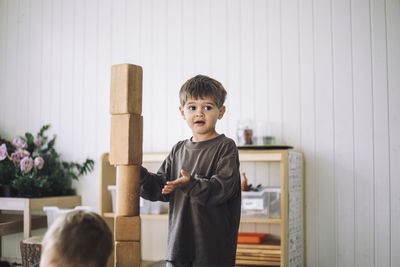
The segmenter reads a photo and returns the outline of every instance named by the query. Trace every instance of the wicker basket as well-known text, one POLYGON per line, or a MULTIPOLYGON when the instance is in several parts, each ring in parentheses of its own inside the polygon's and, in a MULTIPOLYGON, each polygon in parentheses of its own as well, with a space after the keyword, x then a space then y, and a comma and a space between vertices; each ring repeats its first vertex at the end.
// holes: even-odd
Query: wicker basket
POLYGON ((32 266, 32 265, 40 262, 41 250, 41 244, 43 237, 44 236, 36 236, 23 240, 20 242, 20 246, 22 261, 22 267, 28 267, 32 266))

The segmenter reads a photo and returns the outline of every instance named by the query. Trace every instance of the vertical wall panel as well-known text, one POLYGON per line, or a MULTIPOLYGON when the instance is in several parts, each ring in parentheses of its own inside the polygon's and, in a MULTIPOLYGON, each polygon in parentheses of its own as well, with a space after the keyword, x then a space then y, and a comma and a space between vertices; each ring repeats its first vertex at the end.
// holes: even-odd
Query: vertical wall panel
POLYGON ((98 12, 97 20, 98 28, 98 50, 96 55, 98 59, 97 66, 97 92, 96 96, 97 108, 97 130, 97 153, 98 159, 103 152, 109 151, 110 121, 109 107, 110 91, 110 78, 112 61, 111 48, 111 34, 112 30, 111 25, 111 17, 110 13, 111 7, 111 1, 107 0, 99 0, 97 12, 98 12))
POLYGON ((336 252, 335 213, 335 192, 334 169, 334 140, 333 101, 332 66, 331 11, 329 1, 314 1, 315 31, 315 71, 316 129, 316 163, 317 167, 316 171, 317 183, 317 223, 316 228, 317 242, 318 266, 336 266, 336 252))
MULTIPOLYGON (((253 75, 254 79, 254 119, 254 130, 253 135, 256 139, 256 144, 262 144, 262 136, 270 135, 269 128, 270 124, 269 117, 270 117, 268 104, 269 98, 269 93, 270 89, 268 85, 269 78, 268 61, 268 34, 267 27, 268 19, 267 15, 268 1, 256 0, 254 2, 254 45, 253 43, 254 51, 254 71, 253 75)), ((257 180, 256 184, 269 185, 273 185, 270 175, 270 164, 258 163, 254 165, 256 169, 255 175, 257 180)), ((257 227, 257 231, 262 232, 263 225, 259 224, 257 227)))
POLYGON ((126 45, 125 44, 126 56, 127 62, 134 64, 139 64, 141 58, 140 43, 140 36, 141 14, 141 1, 137 0, 132 1, 126 1, 125 13, 126 19, 126 27, 125 31, 126 45))
POLYGON ((51 43, 51 55, 52 61, 50 65, 51 69, 50 77, 51 95, 49 106, 50 119, 49 124, 51 121, 51 132, 56 133, 60 133, 61 125, 63 123, 60 118, 61 118, 61 103, 61 91, 60 93, 61 87, 62 65, 61 54, 63 53, 62 46, 62 37, 63 33, 62 20, 63 15, 62 0, 56 1, 51 1, 51 11, 52 30, 51 34, 52 38, 51 43))
POLYGON ((254 81, 254 119, 255 123, 254 128, 254 136, 259 137, 268 134, 269 113, 268 110, 269 93, 268 82, 269 78, 268 67, 268 33, 266 29, 267 23, 267 1, 259 0, 254 0, 254 45, 253 43, 254 50, 254 69, 253 73, 254 81))
MULTIPOLYGON (((20 39, 20 44, 18 44, 20 55, 19 59, 21 64, 20 73, 21 71, 21 81, 20 83, 21 91, 17 106, 21 108, 19 112, 21 115, 16 117, 18 121, 16 128, 17 132, 13 134, 22 134, 29 129, 28 119, 31 117, 27 114, 30 113, 29 105, 30 97, 30 64, 31 32, 31 1, 23 1, 20 6, 21 18, 20 39)), ((37 88, 34 93, 38 93, 37 88)))
MULTIPOLYGON (((75 1, 63 1, 61 2, 63 14, 61 20, 63 33, 61 37, 61 50, 60 59, 62 63, 60 71, 61 71, 60 82, 60 122, 61 120, 58 136, 58 147, 64 151, 63 154, 66 159, 71 159, 73 152, 70 148, 73 144, 73 114, 75 106, 74 98, 74 66, 75 52, 74 43, 75 5, 75 1)), ((31 67, 31 72, 34 71, 31 67)))
POLYGON ((112 64, 117 64, 126 63, 126 49, 127 33, 126 29, 127 15, 126 11, 127 7, 127 1, 123 0, 115 0, 117 1, 112 1, 111 10, 110 9, 111 15, 111 26, 112 30, 111 35, 111 46, 112 60, 112 64))
POLYGON ((313 0, 303 1, 299 6, 299 25, 300 67, 301 109, 301 140, 300 149, 303 151, 306 163, 305 166, 305 175, 306 179, 305 190, 305 203, 307 203, 305 212, 306 216, 305 228, 306 230, 306 260, 307 266, 316 266, 316 242, 315 227, 316 223, 317 193, 316 189, 317 179, 316 174, 315 137, 315 105, 314 64, 314 36, 313 31, 314 27, 313 22, 313 0))
POLYGON ((400 230, 398 226, 400 221, 400 191, 397 189, 400 188, 400 137, 400 110, 399 106, 400 100, 400 78, 399 74, 400 66, 400 34, 398 26, 400 23, 400 3, 396 0, 386 0, 387 30, 387 60, 388 68, 387 72, 388 82, 388 108, 389 116, 390 164, 390 189, 389 193, 390 197, 390 207, 391 211, 390 226, 391 234, 390 238, 391 246, 391 266, 395 266, 400 265, 400 230))
POLYGON ((237 123, 240 118, 241 106, 240 96, 241 86, 241 80, 239 75, 241 62, 239 58, 240 52, 240 37, 239 33, 240 25, 240 1, 235 0, 233 1, 227 0, 226 5, 227 15, 226 19, 227 27, 227 44, 230 44, 226 47, 227 59, 226 63, 227 73, 227 80, 225 85, 228 90, 229 96, 227 104, 229 111, 229 131, 233 137, 236 137, 236 131, 237 123))
POLYGON ((255 56, 254 43, 255 39, 254 32, 254 0, 249 1, 240 1, 239 8, 240 6, 240 15, 239 19, 240 25, 238 29, 240 38, 240 52, 238 56, 240 61, 240 71, 238 75, 240 76, 240 100, 241 98, 240 107, 240 119, 251 120, 254 126, 255 111, 254 92, 255 92, 254 75, 254 60, 255 56))
MULTIPOLYGON (((141 6, 140 4, 141 12, 140 33, 138 37, 140 38, 141 58, 141 65, 143 68, 143 103, 152 103, 152 93, 153 81, 150 75, 152 72, 152 55, 151 50, 154 44, 151 31, 152 27, 151 20, 152 22, 152 1, 141 1, 141 6)), ((147 105, 143 104, 142 112, 144 119, 143 124, 144 122, 143 136, 153 136, 152 130, 152 104, 147 105)), ((144 137, 143 144, 143 151, 154 151, 150 140, 144 137)))
POLYGON ((193 16, 194 24, 194 63, 195 75, 200 74, 211 75, 211 41, 212 43, 211 34, 211 14, 210 10, 211 6, 210 0, 194 0, 192 5, 194 9, 194 18, 193 16))
POLYGON ((267 20, 268 43, 267 47, 268 59, 268 79, 269 96, 268 101, 266 104, 268 106, 269 124, 271 126, 272 130, 271 134, 276 137, 276 142, 280 144, 284 144, 282 129, 282 73, 281 50, 281 16, 280 18, 281 10, 281 1, 268 1, 267 14, 268 22, 267 20))
MULTIPOLYGON (((97 55, 98 51, 98 20, 99 4, 97 0, 91 0, 87 1, 84 1, 84 6, 82 6, 83 18, 81 29, 83 36, 82 52, 83 50, 82 60, 83 68, 82 72, 84 73, 82 83, 80 87, 82 98, 81 130, 80 135, 76 137, 80 139, 80 147, 77 157, 80 163, 84 158, 89 157, 96 160, 100 157, 96 152, 98 135, 88 134, 93 132, 93 129, 97 129, 97 119, 98 105, 92 105, 88 104, 96 101, 98 92, 98 82, 97 78, 98 70, 98 59, 97 55)), ((85 197, 82 199, 87 202, 93 202, 93 199, 99 199, 98 195, 100 191, 96 190, 89 196, 84 193, 93 190, 93 184, 97 183, 99 178, 97 173, 101 172, 97 163, 93 172, 79 181, 78 193, 85 197)), ((102 112, 108 113, 107 109, 102 112)))
POLYGON ((387 193, 390 192, 390 179, 389 136, 388 113, 388 84, 386 75, 387 71, 386 48, 386 31, 385 8, 385 2, 380 0, 375 1, 371 1, 371 17, 372 79, 373 98, 374 144, 374 172, 375 182, 374 186, 375 196, 375 201, 374 205, 375 213, 375 227, 374 231, 375 235, 375 266, 384 267, 390 266, 390 195, 387 193))
POLYGON ((334 131, 335 141, 335 175, 337 200, 336 205, 337 216, 335 222, 337 229, 337 262, 338 266, 355 266, 354 261, 354 227, 355 219, 354 212, 355 208, 354 197, 354 175, 353 166, 354 150, 353 137, 354 133, 353 128, 353 98, 352 59, 351 26, 351 8, 348 1, 334 1, 332 7, 332 15, 333 59, 333 66, 334 104, 335 114, 334 123, 335 127, 334 131))
POLYGON ((53 20, 52 22, 53 14, 52 5, 51 1, 47 0, 43 0, 42 9, 43 24, 42 45, 41 49, 42 51, 42 71, 41 75, 42 85, 42 92, 41 96, 43 105, 40 105, 40 125, 49 124, 51 120, 51 109, 52 93, 51 82, 52 58, 53 48, 52 44, 53 36, 53 20))
POLYGON ((190 2, 186 1, 182 1, 182 14, 181 12, 182 20, 182 43, 183 71, 184 81, 190 78, 196 74, 195 69, 195 50, 196 46, 195 43, 196 39, 195 35, 196 33, 195 28, 196 24, 195 23, 196 13, 194 1, 190 2))
POLYGON ((215 1, 210 1, 210 22, 209 24, 211 49, 210 54, 210 73, 212 77, 220 81, 227 91, 228 95, 224 105, 228 108, 223 118, 217 122, 217 126, 216 129, 218 133, 224 133, 231 138, 235 138, 235 135, 229 131, 229 126, 232 122, 230 120, 233 107, 229 105, 229 100, 231 97, 230 92, 230 88, 227 88, 227 68, 226 64, 227 60, 227 49, 226 51, 227 43, 227 19, 226 0, 219 0, 215 1))
MULTIPOLYGON (((0 103, 3 107, 6 102, 6 89, 5 91, 6 71, 7 63, 5 59, 6 53, 5 48, 6 50, 6 39, 8 34, 7 27, 8 29, 7 20, 7 7, 8 1, 4 0, 0 0, 0 56, 2 59, 0 62, 0 84, 1 88, 0 93, 0 103)), ((0 114, 0 136, 4 136, 6 133, 5 124, 6 126, 6 114, 3 110, 0 114)))
MULTIPOLYGON (((82 87, 82 133, 88 133, 97 128, 96 114, 97 112, 97 105, 88 105, 87 100, 92 99, 96 100, 97 96, 97 76, 98 72, 97 65, 98 60, 97 56, 98 50, 98 29, 97 25, 99 5, 97 0, 92 0, 88 1, 85 1, 84 12, 85 10, 84 19, 84 26, 82 30, 83 31, 85 43, 83 45, 84 79, 82 87)), ((96 149, 96 142, 97 136, 84 135, 82 146, 82 154, 93 158, 97 158, 96 149)))
POLYGON ((300 145, 301 119, 300 93, 299 80, 299 29, 298 6, 299 2, 287 0, 282 2, 281 12, 282 32, 282 86, 283 102, 282 106, 283 136, 283 140, 287 143, 297 147, 300 145))
MULTIPOLYGON (((15 133, 16 123, 16 115, 14 111, 13 102, 16 102, 17 96, 15 88, 18 78, 17 64, 16 57, 18 52, 16 47, 14 44, 18 42, 18 31, 10 30, 12 31, 8 31, 8 36, 6 40, 5 59, 7 66, 4 71, 5 71, 5 88, 9 88, 5 92, 5 101, 3 108, 9 122, 9 130, 15 133)), ((19 1, 14 1, 12 2, 8 2, 7 9, 6 20, 6 25, 14 25, 18 21, 18 17, 19 1)))
POLYGON ((37 0, 30 3, 30 17, 29 24, 30 30, 29 34, 30 42, 28 60, 27 64, 29 65, 28 74, 28 107, 27 126, 27 130, 33 131, 39 128, 41 123, 41 111, 40 107, 43 103, 42 94, 42 42, 43 30, 42 1, 37 0))
MULTIPOLYGON (((166 101, 167 97, 168 89, 166 86, 167 82, 167 55, 168 51, 167 42, 167 2, 162 0, 158 0, 154 2, 152 38, 154 45, 152 52, 152 61, 151 63, 153 72, 150 77, 154 77, 152 83, 153 83, 152 92, 153 99, 152 100, 153 105, 164 112, 152 112, 152 117, 153 121, 157 120, 158 122, 154 127, 152 132, 151 141, 155 147, 162 151, 167 151, 171 148, 167 146, 167 135, 164 133, 168 132, 169 125, 168 123, 169 119, 167 116, 169 108, 173 108, 173 104, 166 101)), ((173 117, 172 120, 177 120, 177 117, 173 117)))
POLYGON ((168 127, 166 135, 167 141, 167 150, 169 151, 178 140, 185 138, 182 134, 183 130, 182 128, 187 126, 182 124, 183 119, 182 119, 178 109, 180 105, 178 95, 181 86, 184 81, 183 79, 182 60, 183 62, 182 51, 183 47, 182 40, 182 30, 183 26, 181 23, 181 15, 175 15, 178 14, 182 14, 182 1, 169 1, 167 7, 167 58, 167 68, 166 72, 167 86, 166 90, 168 90, 167 95, 167 111, 168 127))
POLYGON ((85 11, 86 6, 84 1, 76 1, 74 7, 74 27, 73 42, 74 50, 73 69, 74 71, 73 76, 74 78, 71 90, 73 97, 74 107, 72 111, 73 118, 72 123, 72 140, 74 140, 70 147, 72 148, 73 158, 78 158, 84 152, 80 149, 83 147, 84 137, 82 137, 83 127, 83 113, 85 104, 83 100, 84 82, 87 76, 85 72, 86 68, 84 58, 84 49, 86 40, 85 29, 85 20, 86 16, 85 11))
POLYGON ((371 43, 369 15, 369 6, 367 2, 363 1, 352 1, 351 6, 352 13, 353 57, 353 68, 354 112, 354 133, 355 137, 354 146, 354 169, 356 185, 355 192, 355 240, 356 244, 355 249, 355 266, 373 266, 374 262, 374 220, 373 211, 375 197, 373 187, 374 181, 373 158, 373 112, 372 108, 373 102, 372 97, 371 74, 371 43))

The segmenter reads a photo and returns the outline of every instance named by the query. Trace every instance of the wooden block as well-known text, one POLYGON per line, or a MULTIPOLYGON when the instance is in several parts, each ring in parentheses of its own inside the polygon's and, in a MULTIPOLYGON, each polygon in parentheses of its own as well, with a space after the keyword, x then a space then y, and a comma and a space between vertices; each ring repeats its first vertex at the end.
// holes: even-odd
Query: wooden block
POLYGON ((140 166, 132 165, 127 166, 117 166, 117 189, 116 216, 140 216, 140 166))
POLYGON ((110 151, 110 163, 113 165, 142 165, 142 154, 143 132, 143 117, 138 115, 124 114, 126 115, 111 115, 111 138, 110 142, 111 146, 110 151))
POLYGON ((140 115, 142 112, 142 69, 140 66, 129 64, 121 64, 117 65, 113 65, 111 71, 111 81, 110 104, 110 114, 135 114, 140 115))
POLYGON ((115 241, 115 266, 118 267, 140 267, 141 261, 141 257, 140 242, 136 241, 115 241))
POLYGON ((115 219, 114 229, 115 236, 115 240, 118 241, 140 241, 141 233, 141 223, 140 216, 125 217, 123 216, 116 216, 115 219))

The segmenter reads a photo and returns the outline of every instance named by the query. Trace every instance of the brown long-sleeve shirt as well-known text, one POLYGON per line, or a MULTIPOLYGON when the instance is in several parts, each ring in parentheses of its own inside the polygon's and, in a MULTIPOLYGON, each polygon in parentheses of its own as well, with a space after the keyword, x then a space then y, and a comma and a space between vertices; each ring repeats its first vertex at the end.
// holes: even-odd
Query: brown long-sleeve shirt
POLYGON ((233 140, 222 134, 213 139, 201 142, 193 142, 189 140, 180 141, 173 148, 156 174, 151 173, 142 167, 141 196, 146 199, 154 201, 169 201, 169 224, 168 245, 166 259, 170 261, 177 260, 191 261, 195 264, 200 264, 231 267, 235 265, 235 259, 238 229, 240 218, 241 197, 239 163, 237 148, 233 140), (177 189, 169 195, 162 195, 161 190, 167 181, 171 181, 181 177, 181 168, 191 175, 189 184, 183 188, 177 189))

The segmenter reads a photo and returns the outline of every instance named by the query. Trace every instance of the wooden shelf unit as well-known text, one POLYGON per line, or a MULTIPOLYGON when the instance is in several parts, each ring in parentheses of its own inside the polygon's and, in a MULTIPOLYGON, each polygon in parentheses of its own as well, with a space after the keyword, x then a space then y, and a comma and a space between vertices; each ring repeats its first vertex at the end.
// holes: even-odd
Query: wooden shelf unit
MULTIPOLYGON (((280 224, 280 245, 277 251, 275 246, 273 253, 269 250, 271 254, 278 253, 280 257, 280 266, 283 267, 291 266, 289 259, 290 256, 298 263, 300 262, 301 266, 305 266, 304 255, 304 165, 302 153, 290 150, 269 150, 239 150, 239 158, 240 162, 276 162, 280 164, 281 213, 281 219, 253 218, 242 218, 241 223, 262 223, 269 224, 273 223, 280 224), (300 186, 300 192, 293 192, 292 197, 296 196, 301 198, 301 204, 300 210, 301 218, 292 212, 290 216, 289 212, 290 194, 290 178, 291 172, 299 172, 301 177, 297 177, 297 181, 293 180, 292 183, 297 182, 300 186), (289 235, 290 230, 289 217, 297 216, 295 221, 301 224, 301 229, 300 233, 293 233, 301 236, 301 249, 302 250, 295 255, 290 255, 289 248, 289 241, 295 239, 289 235), (301 162, 299 170, 293 166, 289 166, 291 159, 295 164, 296 157, 300 157, 301 162)), ((241 266, 277 266, 277 261, 262 255, 266 245, 238 244, 237 260, 236 263, 241 266), (255 250, 251 257, 245 254, 240 254, 239 251, 242 250, 244 245, 248 251, 255 250), (262 256, 253 256, 257 254, 262 256)), ((294 179, 293 174, 291 179, 294 179)))

